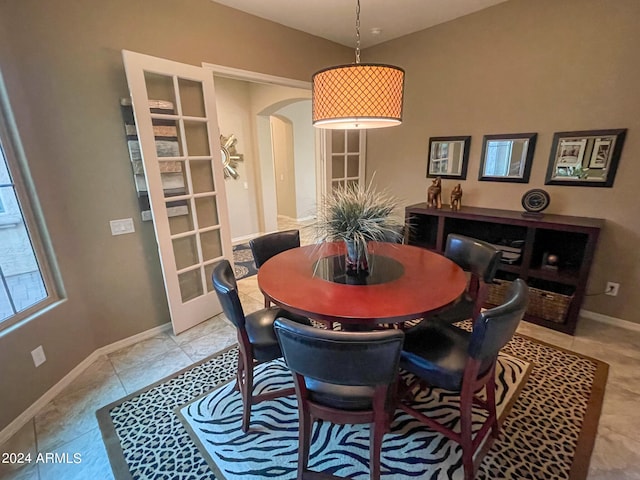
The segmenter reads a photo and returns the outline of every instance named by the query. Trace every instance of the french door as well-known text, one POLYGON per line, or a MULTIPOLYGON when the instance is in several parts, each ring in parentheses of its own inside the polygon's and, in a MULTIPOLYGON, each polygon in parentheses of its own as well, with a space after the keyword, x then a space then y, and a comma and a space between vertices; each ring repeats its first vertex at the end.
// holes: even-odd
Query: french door
POLYGON ((221 308, 211 283, 212 266, 223 257, 233 262, 230 231, 221 157, 213 77, 207 69, 123 50, 123 59, 132 102, 153 220, 173 329, 177 334, 221 312, 221 308), (172 140, 168 149, 167 137, 172 140))
POLYGON ((350 130, 324 129, 322 134, 324 138, 323 143, 324 176, 323 195, 330 195, 333 190, 340 187, 356 186, 363 185, 365 176, 366 140, 366 134, 364 130, 350 130))

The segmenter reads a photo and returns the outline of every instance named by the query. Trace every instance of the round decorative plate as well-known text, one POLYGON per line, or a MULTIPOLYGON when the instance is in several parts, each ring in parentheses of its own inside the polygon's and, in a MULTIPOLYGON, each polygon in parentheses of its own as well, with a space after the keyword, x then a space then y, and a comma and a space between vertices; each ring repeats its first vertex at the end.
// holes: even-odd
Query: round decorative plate
POLYGON ((550 202, 550 198, 549 194, 545 190, 539 189, 533 189, 528 191, 523 195, 522 200, 522 205, 524 209, 528 212, 538 213, 542 211, 547 208, 550 202))

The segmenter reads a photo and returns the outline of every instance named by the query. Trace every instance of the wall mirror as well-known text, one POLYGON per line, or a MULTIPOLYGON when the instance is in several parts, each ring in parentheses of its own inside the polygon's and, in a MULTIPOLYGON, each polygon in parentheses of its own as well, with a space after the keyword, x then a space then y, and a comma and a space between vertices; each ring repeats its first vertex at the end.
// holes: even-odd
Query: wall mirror
POLYGON ((522 133, 514 134, 484 135, 480 170, 478 179, 482 181, 492 181, 507 182, 528 183, 537 135, 536 133, 522 133))
POLYGON ((437 177, 465 180, 466 177, 471 136, 451 136, 449 137, 431 137, 429 140, 429 154, 427 170, 427 178, 432 178, 437 177))
POLYGON ((554 134, 549 163, 545 184, 550 184, 578 186, 612 187, 626 134, 626 129, 608 130, 581 131, 571 132, 559 132, 554 134))

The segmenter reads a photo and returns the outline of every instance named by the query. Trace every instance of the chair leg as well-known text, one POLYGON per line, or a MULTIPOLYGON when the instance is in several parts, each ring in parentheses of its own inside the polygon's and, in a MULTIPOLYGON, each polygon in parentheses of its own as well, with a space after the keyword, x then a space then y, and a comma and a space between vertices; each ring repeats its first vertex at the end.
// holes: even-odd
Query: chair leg
POLYGON ((497 417, 496 408, 496 401, 495 396, 496 390, 495 377, 495 373, 491 375, 485 386, 486 394, 486 407, 489 412, 490 418, 493 418, 492 423, 491 429, 491 433, 492 437, 496 439, 499 438, 500 429, 497 417))
POLYGON ((244 366, 243 357, 241 353, 239 353, 238 360, 238 362, 236 374, 236 381, 234 386, 234 390, 240 391, 242 395, 242 391, 241 386, 243 382, 244 366))
POLYGON ((313 425, 310 413, 305 410, 303 406, 299 410, 299 448, 298 457, 297 480, 303 480, 304 474, 307 470, 310 450, 311 432, 313 425))
POLYGON ((474 393, 468 390, 461 392, 460 405, 460 420, 461 424, 460 439, 460 443, 462 450, 464 477, 465 480, 473 480, 474 476, 474 467, 473 456, 474 454, 472 436, 472 416, 473 394, 474 393))
POLYGON ((380 480, 381 468, 380 462, 382 442, 385 431, 385 427, 381 419, 376 419, 376 421, 370 425, 370 476, 371 480, 380 480))
POLYGON ((252 402, 253 380, 253 364, 252 360, 246 357, 245 352, 241 351, 238 362, 238 368, 237 381, 238 382, 243 404, 242 423, 242 431, 247 434, 249 427, 252 402))
POLYGON ((397 384, 392 384, 388 389, 383 386, 376 386, 373 399, 373 409, 374 413, 373 422, 370 426, 370 476, 371 480, 379 480, 381 475, 381 449, 384 434, 390 430, 390 425, 393 415, 391 412, 395 410, 397 396, 397 384), (387 398, 390 393, 391 398, 387 398))

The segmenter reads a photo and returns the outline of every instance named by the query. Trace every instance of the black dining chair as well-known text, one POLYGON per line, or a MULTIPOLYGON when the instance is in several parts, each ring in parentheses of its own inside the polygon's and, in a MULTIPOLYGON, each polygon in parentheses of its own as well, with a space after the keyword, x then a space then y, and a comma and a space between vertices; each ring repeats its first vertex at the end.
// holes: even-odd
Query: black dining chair
POLYGON ((499 351, 512 337, 525 312, 528 302, 528 287, 522 279, 517 279, 511 286, 503 304, 480 313, 474 323, 472 332, 441 322, 424 322, 406 333, 400 367, 416 376, 416 382, 409 386, 410 391, 415 390, 416 385, 437 387, 458 393, 460 397, 460 426, 458 430, 454 430, 412 407, 411 399, 401 398, 400 408, 431 428, 453 440, 461 445, 465 480, 472 480, 481 458, 474 459, 474 455, 489 433, 496 439, 499 433, 495 399, 495 370, 499 351), (472 405, 480 406, 487 411, 487 416, 478 432, 473 437, 472 428, 472 405), (485 388, 485 400, 476 395, 485 388))
POLYGON ((454 323, 464 320, 477 318, 487 297, 489 286, 493 281, 502 256, 502 252, 489 243, 466 236, 455 234, 449 234, 447 238, 444 255, 454 262, 470 275, 468 286, 461 299, 450 307, 432 316, 429 320, 433 319, 449 323, 454 323))
POLYGON ((406 225, 395 225, 390 228, 386 235, 384 237, 384 241, 392 243, 405 244, 406 242, 406 225))
POLYGON ((313 420, 318 419, 339 424, 357 424, 370 423, 370 478, 376 480, 380 478, 380 455, 383 436, 389 429, 397 403, 398 364, 404 336, 402 331, 392 330, 361 332, 334 331, 304 326, 279 317, 275 322, 275 330, 287 365, 293 373, 299 413, 299 441, 297 479, 328 478, 321 473, 308 470, 308 466, 313 420))
MULTIPOLYGON (((280 253, 290 249, 300 247, 300 237, 299 230, 293 229, 292 230, 280 231, 267 234, 255 238, 249 241, 250 246, 256 266, 259 269, 268 260, 272 257, 280 253)), ((269 298, 265 295, 264 299, 265 303, 265 307, 269 307, 271 303, 269 298)))
POLYGON ((251 406, 262 401, 294 394, 294 389, 290 388, 257 395, 253 395, 253 368, 259 364, 276 359, 282 356, 273 326, 275 319, 279 317, 293 318, 295 321, 310 324, 308 319, 294 315, 282 309, 276 307, 266 308, 245 315, 240 300, 236 281, 233 270, 229 261, 225 259, 215 265, 212 274, 212 283, 226 316, 236 328, 239 350, 238 365, 236 375, 236 388, 240 391, 243 403, 242 430, 246 433, 249 429, 251 406))

